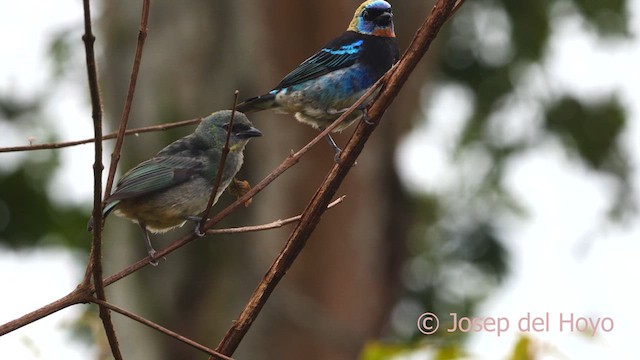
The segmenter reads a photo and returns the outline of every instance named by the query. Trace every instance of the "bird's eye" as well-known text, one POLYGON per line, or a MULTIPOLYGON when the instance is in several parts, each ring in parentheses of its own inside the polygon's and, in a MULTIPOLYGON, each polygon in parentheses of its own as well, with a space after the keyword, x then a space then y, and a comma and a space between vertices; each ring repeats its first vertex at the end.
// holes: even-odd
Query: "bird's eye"
POLYGON ((226 123, 222 125, 222 128, 228 131, 230 123, 226 123))
POLYGON ((371 13, 366 9, 364 10, 363 10, 361 14, 362 18, 366 21, 370 21, 372 18, 371 13))

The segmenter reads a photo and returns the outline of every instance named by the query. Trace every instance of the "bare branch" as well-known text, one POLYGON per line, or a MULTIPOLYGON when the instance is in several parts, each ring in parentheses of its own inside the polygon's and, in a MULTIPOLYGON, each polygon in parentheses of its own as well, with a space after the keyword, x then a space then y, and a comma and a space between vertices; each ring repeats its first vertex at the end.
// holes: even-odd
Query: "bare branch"
POLYGON ((105 198, 109 196, 111 192, 124 139, 124 135, 127 127, 138 75, 142 56, 143 49, 147 34, 148 19, 150 3, 150 0, 144 0, 137 44, 125 103, 120 122, 118 133, 114 147, 114 151, 112 155, 105 191, 105 198))
MULTIPOLYGON (((102 279, 101 247, 102 241, 102 199, 101 195, 102 185, 102 142, 95 140, 94 177, 94 194, 93 217, 99 222, 94 230, 91 251, 87 270, 92 269, 97 297, 106 300, 102 279)), ((85 32, 83 39, 85 46, 86 60, 92 107, 92 114, 95 139, 102 139, 102 106, 99 89, 94 48, 95 38, 92 32, 90 4, 90 0, 83 0, 85 32)), ((122 357, 114 327, 108 309, 100 306, 99 311, 112 354, 116 360, 121 360, 122 357)), ((87 276, 84 281, 89 281, 87 276)))
MULTIPOLYGON (((293 263, 317 225, 329 201, 352 167, 370 135, 374 131, 386 109, 394 99, 409 76, 425 53, 441 27, 451 15, 455 0, 438 0, 431 13, 416 34, 410 46, 401 59, 383 78, 383 88, 369 109, 370 124, 363 121, 359 122, 352 136, 342 152, 340 158, 340 162, 334 165, 320 187, 314 195, 303 213, 299 223, 291 234, 285 246, 255 290, 245 307, 216 349, 216 350, 230 356, 240 343, 278 283, 293 263)), ((209 359, 217 359, 214 355, 209 359)))
POLYGON ((0 325, 0 336, 1 336, 41 319, 61 310, 73 305, 86 302, 85 299, 90 296, 90 294, 87 287, 80 286, 67 295, 53 302, 31 312, 4 324, 0 325))
POLYGON ((222 178, 227 157, 230 150, 229 145, 230 137, 232 130, 236 109, 239 92, 237 89, 234 93, 234 98, 232 108, 231 117, 228 125, 225 143, 222 149, 220 159, 217 170, 216 176, 213 182, 212 188, 207 205, 202 214, 202 218, 198 225, 198 232, 202 235, 205 231, 204 227, 208 218, 215 200, 222 178))
POLYGON ((151 328, 167 335, 209 355, 214 355, 225 360, 232 360, 234 359, 219 353, 214 350, 209 348, 181 335, 133 313, 105 301, 95 298, 89 298, 90 301, 95 303, 102 307, 108 308, 120 314, 151 328))
MULTIPOLYGON (((61 142, 49 143, 33 145, 6 147, 0 147, 0 153, 11 152, 33 151, 37 150, 56 149, 80 145, 91 143, 95 141, 95 137, 80 140, 61 142)), ((130 129, 125 130, 125 136, 133 135, 137 135, 141 133, 160 131, 164 131, 170 129, 199 123, 203 118, 197 118, 145 127, 130 129)), ((101 137, 103 141, 117 138, 118 132, 113 132, 101 137)))
MULTIPOLYGON (((206 231, 206 235, 234 234, 241 233, 253 232, 269 230, 277 228, 299 221, 302 215, 298 215, 289 218, 277 220, 270 223, 259 225, 248 226, 232 228, 218 229, 214 229, 206 231)), ((347 195, 343 195, 328 205, 327 210, 343 202, 347 195)))

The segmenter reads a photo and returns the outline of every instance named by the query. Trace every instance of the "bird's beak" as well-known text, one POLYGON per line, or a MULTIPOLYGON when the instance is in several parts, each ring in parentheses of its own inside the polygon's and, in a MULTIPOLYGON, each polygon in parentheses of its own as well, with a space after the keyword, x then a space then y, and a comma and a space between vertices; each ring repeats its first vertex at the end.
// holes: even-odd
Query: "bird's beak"
POLYGON ((262 134, 258 129, 254 127, 250 127, 249 129, 241 131, 242 132, 237 133, 238 137, 243 139, 247 138, 258 137, 262 136, 262 134))
POLYGON ((373 21, 377 26, 387 26, 391 24, 393 16, 393 14, 389 12, 384 12, 375 18, 373 21))

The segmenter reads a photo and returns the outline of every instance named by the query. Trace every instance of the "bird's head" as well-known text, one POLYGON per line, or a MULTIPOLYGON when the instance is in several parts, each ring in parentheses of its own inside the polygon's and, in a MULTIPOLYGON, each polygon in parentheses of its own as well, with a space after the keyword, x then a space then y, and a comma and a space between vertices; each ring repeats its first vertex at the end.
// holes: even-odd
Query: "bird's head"
POLYGON ((212 145, 222 147, 225 142, 229 128, 231 129, 229 141, 230 151, 242 151, 247 142, 253 137, 258 137, 263 135, 257 128, 255 128, 245 115, 241 112, 236 111, 232 123, 231 120, 232 110, 222 110, 214 113, 203 119, 197 128, 195 133, 204 138, 212 145))
POLYGON ((360 5, 356 11, 347 31, 352 31, 364 34, 385 37, 395 37, 393 21, 393 17, 391 5, 387 2, 383 0, 367 0, 360 5))

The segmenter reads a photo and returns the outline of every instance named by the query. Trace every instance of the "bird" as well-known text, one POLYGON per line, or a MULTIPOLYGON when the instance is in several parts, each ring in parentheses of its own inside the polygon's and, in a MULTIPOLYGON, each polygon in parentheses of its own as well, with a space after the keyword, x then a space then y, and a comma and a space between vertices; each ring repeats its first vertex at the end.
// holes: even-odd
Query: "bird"
MULTIPOLYGON (((115 189, 105 200, 103 219, 113 212, 119 216, 127 218, 138 224, 142 230, 151 264, 156 265, 155 250, 152 245, 149 233, 162 233, 183 225, 187 221, 195 221, 198 225, 203 219, 199 216, 206 208, 218 170, 222 152, 229 131, 229 151, 224 164, 221 180, 214 199, 214 205, 223 191, 227 188, 243 164, 243 151, 250 138, 262 136, 261 132, 256 129, 243 113, 236 111, 232 119, 232 110, 221 110, 204 118, 194 132, 168 145, 151 158, 139 164, 124 174, 117 184, 115 189)), ((88 226, 91 232, 93 225, 92 218, 88 226)), ((199 233, 198 226, 195 232, 199 233)))
MULTIPOLYGON (((322 131, 334 121, 352 105, 390 69, 399 60, 399 51, 394 30, 392 7, 388 2, 381 0, 369 0, 362 3, 357 9, 346 31, 329 42, 283 78, 281 82, 266 94, 247 99, 238 105, 237 109, 245 113, 250 113, 270 109, 283 113, 293 114, 297 120, 322 131)), ((367 121, 366 108, 376 96, 372 96, 332 131, 340 132, 355 122, 363 118, 367 121)), ((327 134, 327 140, 334 151, 336 162, 341 151, 331 136, 327 134)))

